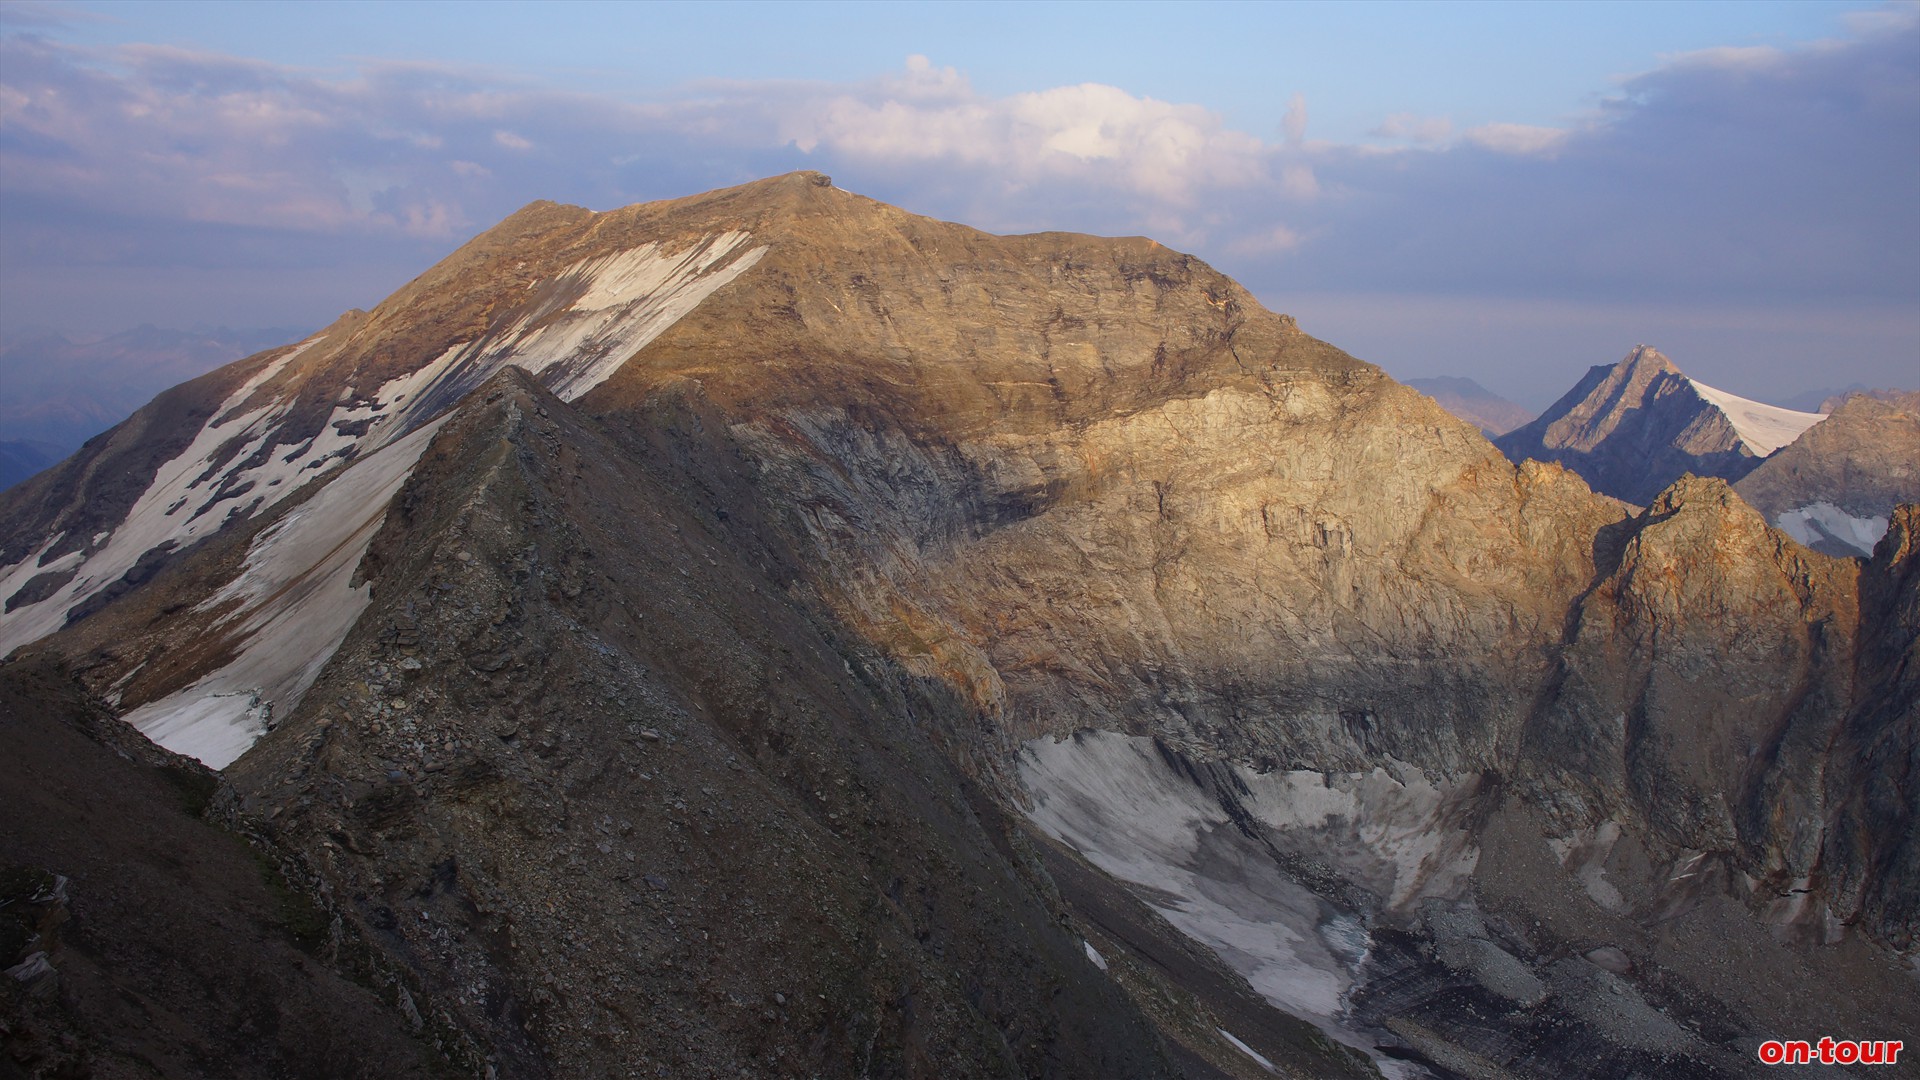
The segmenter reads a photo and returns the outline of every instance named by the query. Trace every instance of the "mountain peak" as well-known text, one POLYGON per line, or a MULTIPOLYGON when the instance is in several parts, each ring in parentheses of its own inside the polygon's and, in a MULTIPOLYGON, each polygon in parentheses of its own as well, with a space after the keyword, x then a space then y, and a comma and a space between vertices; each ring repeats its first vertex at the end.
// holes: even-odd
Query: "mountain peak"
POLYGON ((1920 410, 1920 395, 1908 395, 1905 403, 1857 394, 1846 399, 1826 417, 1768 459, 1738 483, 1737 490, 1772 522, 1806 546, 1834 555, 1869 556, 1887 529, 1896 506, 1920 500, 1920 410))
POLYGON ((1596 491, 1644 505, 1683 472, 1720 477, 1730 482, 1740 479, 1762 459, 1793 440, 1823 418, 1818 414, 1800 413, 1733 395, 1687 377, 1669 358, 1651 346, 1639 344, 1617 364, 1595 367, 1568 393, 1532 423, 1504 435, 1496 442, 1512 461, 1530 457, 1563 462, 1586 478, 1596 491))
POLYGON ((1664 373, 1677 375, 1681 374, 1676 365, 1664 354, 1654 347, 1646 344, 1637 344, 1620 363, 1628 371, 1637 373, 1645 372, 1650 376, 1664 373))
POLYGON ((1687 473, 1676 479, 1664 489, 1648 504, 1647 513, 1655 517, 1686 511, 1736 512, 1746 516, 1757 517, 1748 505, 1736 495, 1733 488, 1722 478, 1687 473))

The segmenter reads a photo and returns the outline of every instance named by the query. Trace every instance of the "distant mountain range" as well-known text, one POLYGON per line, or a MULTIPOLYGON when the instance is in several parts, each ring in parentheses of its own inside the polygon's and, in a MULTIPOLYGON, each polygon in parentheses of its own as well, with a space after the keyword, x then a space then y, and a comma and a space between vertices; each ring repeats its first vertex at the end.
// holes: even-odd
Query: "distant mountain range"
POLYGON ((52 444, 28 440, 0 440, 0 490, 4 490, 56 463, 64 454, 63 448, 52 444))
POLYGON ((1538 460, 1559 463, 1581 475, 1596 491, 1643 506, 1685 473, 1726 479, 1773 524, 1807 545, 1835 555, 1869 555, 1898 503, 1920 500, 1920 394, 1883 390, 1822 401, 1830 413, 1789 409, 1744 398, 1690 379, 1659 351, 1642 344, 1617 364, 1596 366, 1540 417, 1494 440, 1511 461, 1538 460))
POLYGON ((1405 380, 1405 384, 1429 396, 1450 413, 1479 427, 1491 438, 1527 423, 1535 416, 1531 411, 1494 393, 1471 378, 1442 376, 1430 378, 1405 380))
POLYGON ((73 451, 89 438, 125 418, 160 391, 236 360, 301 336, 301 330, 280 327, 243 329, 198 327, 184 331, 147 325, 100 338, 80 339, 48 330, 26 330, 0 340, 0 430, 9 446, 0 453, 0 489, 13 484, 73 451), (38 445, 40 458, 12 444, 29 442, 38 445), (33 461, 30 472, 16 476, 33 461))
POLYGON ((1807 390, 1782 399, 1779 404, 1783 407, 1797 411, 1832 412, 1848 398, 1861 395, 1885 401, 1896 401, 1911 392, 1893 388, 1874 388, 1858 381, 1843 387, 1827 387, 1807 390))

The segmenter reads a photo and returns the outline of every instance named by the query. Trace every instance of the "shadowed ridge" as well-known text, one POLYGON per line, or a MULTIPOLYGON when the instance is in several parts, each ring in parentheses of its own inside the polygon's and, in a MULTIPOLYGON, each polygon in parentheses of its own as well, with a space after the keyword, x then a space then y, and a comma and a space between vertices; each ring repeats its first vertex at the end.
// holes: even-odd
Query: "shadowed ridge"
POLYGON ((990 800, 966 801, 966 782, 929 734, 965 722, 958 702, 839 634, 766 570, 781 541, 754 528, 755 508, 701 488, 670 456, 636 457, 522 371, 506 367, 471 392, 445 422, 395 502, 361 567, 375 598, 301 707, 227 772, 249 806, 355 906, 352 917, 442 993, 431 1002, 496 1051, 501 1077, 596 1075, 636 1059, 665 1065, 676 1075, 796 1074, 1173 1076, 1153 1029, 1109 982, 1082 977, 1088 961, 1036 883, 996 854, 994 836, 1012 827, 990 800), (545 945, 565 939, 572 955, 562 962, 545 945))
POLYGON ((476 1055, 455 1066, 449 1059, 467 1048, 433 1044, 451 1033, 437 1024, 423 1036, 398 1007, 393 968, 370 958, 358 936, 329 935, 328 900, 305 881, 285 878, 272 854, 251 847, 225 814, 232 792, 198 762, 165 752, 119 721, 54 654, 40 652, 0 664, 0 841, 0 965, 26 972, 0 990, 0 1073, 9 1077, 152 1076, 276 1076, 296 1080, 440 1080, 474 1075, 476 1055))
POLYGON ((1889 528, 1862 571, 1859 704, 1836 745, 1828 791, 1837 813, 1823 853, 1837 907, 1899 948, 1920 942, 1920 719, 1920 505, 1904 504, 1893 511, 1889 528))

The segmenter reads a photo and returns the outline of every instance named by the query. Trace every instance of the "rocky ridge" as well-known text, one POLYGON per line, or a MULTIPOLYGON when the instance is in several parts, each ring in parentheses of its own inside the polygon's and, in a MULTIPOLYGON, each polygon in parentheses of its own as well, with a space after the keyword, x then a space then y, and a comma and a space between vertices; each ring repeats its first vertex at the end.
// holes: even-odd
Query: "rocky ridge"
POLYGON ((1735 484, 1737 491, 1773 523, 1810 548, 1839 556, 1868 556, 1885 533, 1896 506, 1920 501, 1920 393, 1851 394, 1832 409, 1828 418, 1767 459, 1735 484))

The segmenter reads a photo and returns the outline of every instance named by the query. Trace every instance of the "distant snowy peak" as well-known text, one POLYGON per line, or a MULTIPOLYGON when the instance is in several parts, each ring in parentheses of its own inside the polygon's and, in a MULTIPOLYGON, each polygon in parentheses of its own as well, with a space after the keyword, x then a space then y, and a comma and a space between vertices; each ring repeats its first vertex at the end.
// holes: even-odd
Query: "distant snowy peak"
POLYGON ((1686 380, 1703 399, 1724 414, 1739 437, 1757 457, 1764 457, 1792 442, 1808 429, 1826 419, 1825 413, 1801 412, 1759 402, 1726 392, 1690 378, 1686 380))
POLYGON ((1824 418, 1820 415, 1779 408, 1722 391, 1691 379, 1655 348, 1640 344, 1616 364, 1594 367, 1565 395, 1537 419, 1495 440, 1503 453, 1516 462, 1528 459, 1556 462, 1581 475, 1597 491, 1643 506, 1680 476, 1689 473, 1735 481, 1824 418))
POLYGON ((1809 548, 1840 556, 1870 555, 1899 503, 1920 500, 1920 395, 1886 390, 1876 396, 1852 395, 1829 413, 1801 411, 1752 400, 1691 379, 1656 349, 1641 344, 1616 364, 1591 368, 1578 384, 1536 420, 1494 440, 1509 459, 1554 461, 1579 474, 1596 491, 1642 506, 1683 474, 1724 478, 1772 524, 1809 548))

